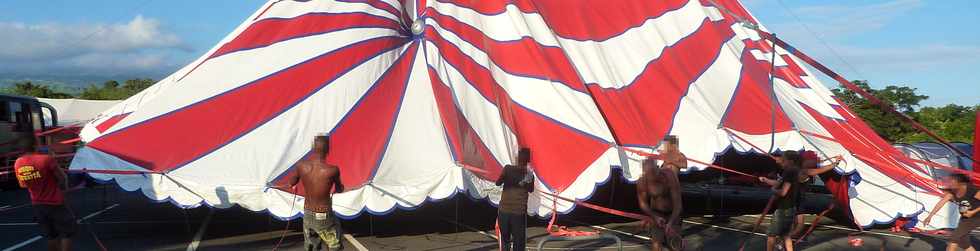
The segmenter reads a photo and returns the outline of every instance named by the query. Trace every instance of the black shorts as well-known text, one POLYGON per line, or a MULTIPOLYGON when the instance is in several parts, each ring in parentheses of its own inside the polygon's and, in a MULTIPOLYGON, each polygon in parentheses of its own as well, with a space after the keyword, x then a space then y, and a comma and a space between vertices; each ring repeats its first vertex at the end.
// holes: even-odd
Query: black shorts
POLYGON ((771 219, 769 228, 767 232, 767 236, 787 236, 791 230, 797 214, 796 212, 796 208, 792 207, 786 208, 776 209, 773 214, 771 219))
POLYGON ((964 248, 973 247, 970 234, 975 228, 980 227, 980 217, 973 217, 971 218, 961 218, 956 229, 952 233, 949 239, 950 241, 958 244, 959 248, 964 248))
POLYGON ((50 239, 69 238, 73 236, 75 232, 75 220, 73 216, 64 205, 33 205, 36 215, 38 223, 42 231, 42 236, 50 239))

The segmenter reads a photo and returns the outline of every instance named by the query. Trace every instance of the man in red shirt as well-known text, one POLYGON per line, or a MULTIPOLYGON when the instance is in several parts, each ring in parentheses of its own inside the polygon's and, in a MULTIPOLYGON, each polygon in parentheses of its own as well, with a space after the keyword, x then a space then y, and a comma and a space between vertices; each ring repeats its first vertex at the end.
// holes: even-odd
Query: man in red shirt
POLYGON ((42 235, 48 239, 48 250, 54 251, 59 250, 66 251, 70 249, 71 238, 74 232, 75 219, 64 204, 64 196, 63 192, 67 187, 67 180, 64 171, 56 165, 54 158, 44 154, 36 153, 33 145, 28 144, 24 148, 25 154, 17 159, 14 166, 17 179, 21 187, 28 189, 33 206, 37 215, 38 223, 42 230, 42 235))

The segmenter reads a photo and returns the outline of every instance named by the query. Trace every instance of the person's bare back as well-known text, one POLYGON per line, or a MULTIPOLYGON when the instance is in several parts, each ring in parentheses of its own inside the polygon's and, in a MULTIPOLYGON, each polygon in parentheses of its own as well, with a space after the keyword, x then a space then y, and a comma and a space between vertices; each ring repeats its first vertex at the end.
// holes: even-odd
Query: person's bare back
POLYGON ((305 193, 305 208, 314 212, 327 212, 331 211, 332 199, 332 192, 343 193, 343 188, 339 180, 339 170, 336 166, 313 159, 308 158, 299 163, 298 170, 298 176, 304 187, 305 193))

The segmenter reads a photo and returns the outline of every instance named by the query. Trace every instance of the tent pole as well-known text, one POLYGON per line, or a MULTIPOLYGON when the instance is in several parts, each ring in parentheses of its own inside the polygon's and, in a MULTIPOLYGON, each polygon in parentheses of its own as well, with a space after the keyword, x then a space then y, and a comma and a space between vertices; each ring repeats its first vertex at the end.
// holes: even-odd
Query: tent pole
POLYGON ((980 108, 978 108, 976 112, 974 136, 973 149, 974 149, 973 171, 976 172, 980 172, 980 163, 976 162, 977 156, 980 156, 980 108))
MULTIPOLYGON (((778 54, 776 50, 776 45, 774 41, 770 47, 772 55, 769 73, 769 80, 771 95, 770 99, 771 103, 770 110, 771 108, 771 138, 770 147, 768 152, 771 153, 775 150, 775 143, 776 111, 776 105, 778 102, 775 87, 774 76, 776 55, 778 54)), ((775 37, 775 33, 771 35, 775 37)))

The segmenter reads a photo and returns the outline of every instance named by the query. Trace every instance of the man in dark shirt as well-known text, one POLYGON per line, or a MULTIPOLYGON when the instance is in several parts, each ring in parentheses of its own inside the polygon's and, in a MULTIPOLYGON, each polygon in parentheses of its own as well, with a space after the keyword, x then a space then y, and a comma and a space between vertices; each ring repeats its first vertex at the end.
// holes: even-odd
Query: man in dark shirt
MULTIPOLYGON (((802 162, 802 167, 799 171, 800 175, 799 179, 800 187, 798 190, 798 207, 804 207, 806 199, 806 194, 808 191, 808 187, 814 183, 814 179, 823 174, 834 169, 842 160, 835 158, 831 164, 820 166, 821 159, 819 157, 814 151, 805 151, 800 154, 802 162)), ((795 237, 801 235, 805 226, 805 217, 803 208, 798 208, 797 213, 790 235, 795 237)), ((835 207, 832 201, 828 209, 835 207)))
POLYGON ((975 216, 980 210, 980 192, 972 186, 970 178, 966 174, 957 173, 949 176, 944 179, 945 191, 941 199, 934 207, 923 221, 923 224, 928 225, 931 221, 932 217, 948 202, 955 202, 954 206, 957 206, 961 216, 956 228, 950 236, 946 251, 956 251, 961 248, 967 251, 974 251, 970 236, 972 231, 980 226, 980 216, 975 216))
POLYGON ((16 177, 20 186, 28 189, 33 207, 36 213, 38 224, 42 229, 42 235, 48 239, 48 250, 70 250, 71 238, 75 231, 75 219, 64 203, 64 194, 63 190, 67 190, 67 180, 64 171, 56 165, 56 161, 50 156, 35 152, 34 146, 29 143, 22 147, 25 154, 16 160, 14 166, 16 177))
POLYGON ((294 187, 301 182, 305 193, 303 222, 304 224, 305 250, 341 250, 340 231, 340 226, 333 217, 332 204, 332 193, 340 193, 344 191, 340 178, 340 168, 326 162, 326 158, 329 153, 329 140, 327 136, 315 136, 311 156, 300 161, 297 165, 297 174, 290 179, 289 185, 294 188, 294 194, 299 191, 294 187))
POLYGON ((774 202, 776 207, 772 217, 767 235, 767 251, 775 250, 775 246, 781 237, 786 251, 793 251, 793 242, 790 235, 791 230, 796 214, 796 210, 799 203, 799 191, 800 184, 799 180, 800 174, 799 170, 801 163, 800 155, 795 151, 785 151, 781 156, 780 165, 783 170, 779 178, 775 180, 762 177, 758 178, 761 182, 771 185, 778 199, 774 202))
POLYGON ((499 205, 498 217, 498 221, 500 232, 500 238, 501 250, 506 251, 511 250, 511 244, 513 244, 513 250, 520 251, 525 250, 526 242, 526 219, 528 195, 533 191, 533 176, 527 170, 530 159, 530 150, 527 148, 521 148, 518 153, 517 165, 507 165, 496 182, 496 186, 503 186, 502 194, 499 205))
POLYGON ((674 171, 676 167, 666 162, 659 168, 654 159, 646 159, 643 163, 643 173, 637 183, 637 191, 638 203, 642 211, 651 218, 653 222, 643 222, 649 225, 652 239, 651 250, 656 251, 663 250, 665 245, 670 249, 677 250, 681 248, 679 244, 681 240, 680 234, 681 226, 680 214, 682 210, 681 192, 677 175, 674 171))

